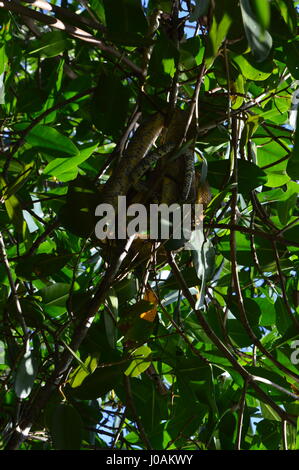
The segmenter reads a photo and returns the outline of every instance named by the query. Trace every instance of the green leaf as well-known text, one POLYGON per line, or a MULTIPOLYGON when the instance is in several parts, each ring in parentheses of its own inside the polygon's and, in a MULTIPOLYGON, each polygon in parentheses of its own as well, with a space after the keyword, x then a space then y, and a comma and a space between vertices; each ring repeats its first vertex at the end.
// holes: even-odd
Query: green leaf
POLYGON ((67 298, 68 298, 70 288, 69 284, 63 283, 57 283, 50 285, 39 290, 36 294, 42 296, 43 304, 48 307, 55 306, 60 306, 65 307, 67 298))
MULTIPOLYGON (((236 232, 237 253, 237 257, 238 263, 244 266, 248 266, 249 260, 251 261, 252 259, 251 251, 250 242, 248 238, 244 233, 236 232)), ((219 243, 218 247, 220 251, 224 257, 230 260, 231 256, 230 241, 228 236, 224 236, 226 237, 221 237, 220 243, 219 243)))
MULTIPOLYGON (((64 76, 64 71, 65 63, 63 59, 58 62, 56 69, 53 70, 50 77, 48 87, 49 90, 48 97, 43 107, 42 112, 44 112, 54 107, 58 99, 59 92, 60 92, 64 76)), ((40 123, 43 124, 48 124, 56 120, 57 114, 57 110, 55 110, 46 116, 40 123)))
POLYGON ((210 0, 195 0, 195 7, 193 7, 193 10, 190 16, 189 21, 192 22, 196 21, 201 17, 207 13, 210 4, 210 0))
POLYGON ((286 156, 286 150, 281 147, 277 142, 273 141, 269 143, 267 138, 255 140, 258 145, 257 154, 257 159, 260 166, 266 166, 270 164, 269 168, 266 168, 264 171, 267 176, 267 182, 264 184, 269 187, 274 188, 281 186, 289 181, 290 179, 286 171, 287 167, 288 160, 283 161, 275 165, 271 165, 281 158, 286 156), (267 143, 267 146, 262 144, 267 143))
POLYGON ((201 403, 197 403, 192 400, 186 396, 186 397, 178 399, 175 403, 171 419, 167 420, 166 427, 171 439, 167 442, 175 442, 177 447, 172 447, 172 449, 180 448, 180 446, 184 445, 185 439, 182 438, 181 430, 184 429, 188 435, 193 435, 198 432, 199 427, 199 423, 202 423, 205 416, 207 412, 207 408, 201 403))
MULTIPOLYGON (((181 272, 187 286, 190 287, 196 286, 200 284, 200 280, 197 276, 196 271, 194 267, 184 267, 181 272)), ((167 280, 163 282, 163 288, 168 289, 172 289, 176 290, 180 287, 177 280, 173 274, 171 274, 167 279, 167 280)))
POLYGON ((260 307, 262 314, 260 320, 260 325, 266 327, 274 324, 275 322, 275 309, 274 304, 270 299, 264 298, 259 298, 255 299, 256 302, 260 307))
POLYGON ((125 333, 125 338, 134 342, 138 343, 142 343, 146 342, 150 335, 153 329, 153 323, 139 317, 138 317, 128 324, 128 328, 126 332, 125 333))
POLYGON ((193 357, 189 358, 178 358, 176 368, 175 368, 178 380, 178 385, 181 396, 185 396, 185 399, 189 399, 191 403, 198 400, 202 405, 203 403, 213 409, 217 414, 217 408, 215 400, 212 372, 211 367, 205 362, 197 357, 198 358, 193 357))
POLYGON ((247 119, 242 132, 241 137, 240 144, 243 149, 248 143, 255 132, 259 126, 260 122, 264 119, 260 116, 249 116, 249 118, 247 119))
MULTIPOLYGON (((256 165, 250 162, 243 160, 238 160, 238 186, 239 192, 244 193, 249 193, 251 190, 264 184, 267 182, 267 178, 266 173, 262 170, 256 165)), ((208 174, 208 180, 212 187, 221 189, 225 182, 227 181, 230 169, 230 164, 229 160, 222 160, 218 161, 214 161, 209 163, 208 174)))
POLYGON ((281 15, 289 29, 291 33, 295 36, 297 31, 297 21, 298 15, 295 4, 293 0, 274 0, 276 5, 279 10, 281 15))
POLYGON ((266 403, 260 402, 262 414, 265 419, 270 420, 276 421, 280 422, 280 418, 278 414, 273 410, 273 408, 266 403))
POLYGON ((90 3, 91 9, 96 15, 100 22, 104 25, 106 25, 106 22, 105 13, 103 0, 90 0, 89 5, 90 3))
POLYGON ((283 300, 279 297, 278 297, 275 303, 276 318, 276 322, 277 328, 280 334, 283 336, 286 332, 293 324, 292 320, 288 314, 286 305, 285 305, 283 300))
POLYGON ((107 298, 107 302, 110 308, 110 311, 104 312, 103 317, 104 315, 104 320, 106 332, 107 339, 110 346, 114 349, 116 348, 116 344, 118 335, 117 325, 118 311, 118 299, 116 294, 113 288, 110 288, 109 294, 107 298))
POLYGON ((83 429, 83 423, 81 418, 79 414, 73 406, 69 404, 65 403, 61 403, 53 412, 52 424, 50 431, 53 442, 54 448, 57 450, 80 450, 81 446, 83 429))
MULTIPOLYGON (((18 198, 13 194, 12 194, 4 200, 4 202, 7 213, 8 216, 17 232, 25 238, 27 229, 27 225, 24 219, 23 215, 22 206, 18 198)), ((2 176, 0 176, 0 185, 1 191, 4 187, 4 192, 8 190, 8 186, 6 182, 2 176)))
POLYGON ((221 208, 221 204, 229 193, 231 188, 229 187, 224 190, 217 193, 213 198, 209 204, 208 207, 205 212, 205 216, 208 217, 212 215, 220 206, 221 208))
MULTIPOLYGON (((259 320, 261 315, 261 311, 259 305, 256 301, 256 299, 244 298, 243 301, 244 306, 249 323, 252 327, 258 326, 259 324, 259 320)), ((239 307, 238 302, 234 299, 229 303, 229 307, 232 313, 235 317, 237 319, 241 322, 241 317, 239 311, 239 307)))
POLYGON ((33 169, 33 164, 29 164, 24 166, 24 169, 21 174, 19 174, 15 180, 10 184, 5 186, 2 191, 2 194, 4 198, 8 198, 16 193, 25 183, 29 177, 33 169))
POLYGON ((92 355, 88 356, 84 362, 84 365, 79 365, 74 371, 73 370, 69 376, 69 382, 71 387, 74 388, 79 387, 83 382, 86 378, 88 376, 94 372, 96 368, 97 368, 99 355, 97 353, 96 355, 92 355))
POLYGON ((239 320, 229 319, 227 322, 227 329, 229 337, 233 340, 237 347, 243 348, 251 346, 253 344, 253 340, 247 333, 245 329, 239 320))
POLYGON ((22 278, 26 280, 31 279, 35 279, 39 277, 48 277, 57 272, 70 261, 73 256, 72 254, 64 254, 56 255, 41 253, 22 260, 17 263, 15 271, 18 277, 22 278))
POLYGON ((124 362, 124 364, 118 364, 105 367, 100 367, 95 370, 92 375, 89 375, 80 386, 73 389, 73 393, 77 398, 85 400, 96 399, 105 395, 117 385, 122 379, 124 371, 128 364, 124 362))
POLYGON ((232 2, 236 7, 236 4, 230 0, 223 0, 220 8, 220 5, 217 5, 213 16, 211 28, 209 33, 208 38, 205 56, 205 63, 207 68, 211 67, 215 59, 218 54, 220 46, 225 39, 233 20, 233 11, 232 2))
POLYGON ((298 64, 299 58, 299 41, 293 40, 295 41, 284 42, 283 47, 283 57, 285 58, 287 67, 295 79, 298 80, 299 78, 299 68, 298 64))
MULTIPOLYGON (((167 405, 167 400, 165 396, 161 396, 157 391, 153 382, 145 373, 139 378, 128 378, 131 386, 132 396, 137 414, 140 418, 145 428, 149 433, 156 432, 158 426, 161 420, 167 419, 168 414, 167 405)), ((126 391, 124 385, 122 384, 116 387, 115 391, 121 402, 126 403, 126 391)), ((134 415, 130 409, 129 408, 127 418, 134 421, 134 415)))
MULTIPOLYGON (((60 179, 60 177, 69 172, 75 168, 76 169, 82 163, 88 159, 97 148, 98 146, 96 143, 95 145, 89 146, 80 150, 80 152, 77 156, 65 158, 56 158, 49 163, 45 168, 43 172, 44 175, 52 175, 60 179)), ((75 177, 77 176, 75 173, 75 177)))
POLYGON ((30 46, 31 52, 28 53, 33 55, 39 54, 43 56, 49 57, 55 57, 61 53, 68 49, 71 43, 68 37, 65 32, 59 31, 50 31, 52 32, 47 32, 41 35, 41 38, 37 39, 38 40, 31 41, 30 46))
POLYGON ((257 60, 261 62, 265 60, 268 56, 272 48, 272 38, 268 31, 263 31, 257 19, 252 10, 249 0, 240 0, 241 11, 242 15, 245 32, 247 39, 249 45, 253 53, 257 60))
MULTIPOLYGON (((285 377, 284 377, 280 374, 272 370, 267 370, 267 369, 256 366, 247 366, 246 368, 252 375, 264 378, 286 389, 290 388, 289 387, 289 384, 285 377)), ((281 391, 278 390, 270 385, 269 384, 269 388, 271 388, 271 394, 281 394, 281 391)))
POLYGON ((270 1, 268 0, 252 0, 252 5, 258 21, 264 32, 268 27, 270 23, 271 10, 270 9, 270 1))
MULTIPOLYGON (((19 173, 23 171, 24 169, 24 164, 16 159, 12 158, 10 161, 9 167, 8 171, 14 173, 14 172, 19 173)), ((1 170, 5 165, 6 161, 6 158, 2 156, 0 156, 0 166, 1 170)))
POLYGON ((15 195, 11 195, 8 199, 5 200, 5 205, 8 215, 12 222, 16 230, 19 234, 23 235, 24 239, 27 227, 26 221, 25 221, 23 216, 22 207, 19 200, 18 199, 15 195))
POLYGON ((269 420, 264 419, 264 420, 258 422, 256 426, 257 431, 261 438, 262 443, 263 443, 267 450, 277 450, 279 444, 281 440, 281 425, 275 421, 269 420))
POLYGON ((125 371, 125 375, 132 377, 136 377, 143 373, 146 369, 147 370, 150 365, 151 360, 146 360, 147 357, 152 353, 151 349, 147 346, 142 346, 134 350, 133 357, 134 358, 129 366, 125 371))
POLYGON ((124 125, 127 117, 129 102, 129 91, 128 86, 124 86, 117 75, 112 73, 108 75, 104 73, 100 75, 97 88, 94 93, 92 103, 91 114, 94 125, 102 132, 109 135, 118 135, 121 129, 124 125))
MULTIPOLYGON (((297 204, 299 189, 299 184, 291 181, 287 185, 287 189, 284 194, 280 201, 276 203, 279 219, 282 225, 287 225, 290 220, 295 209, 297 204)), ((284 234, 285 237, 285 231, 284 234)))
POLYGON ((196 36, 189 38, 184 42, 180 46, 180 64, 184 66, 187 70, 201 64, 203 59, 204 52, 204 48, 201 40, 199 36, 196 36))
POLYGON ((230 413, 226 413, 222 416, 221 420, 219 424, 219 428, 220 440, 222 448, 228 450, 234 450, 235 448, 236 430, 237 425, 237 421, 236 414, 230 413))
POLYGON ((19 398, 23 399, 27 398, 30 394, 32 390, 37 373, 38 369, 38 362, 33 351, 27 350, 20 362, 17 368, 15 377, 14 388, 16 394, 19 398))
POLYGON ((137 296, 137 287, 136 280, 135 278, 130 276, 129 278, 124 279, 116 284, 114 287, 114 289, 118 299, 118 303, 120 307, 122 306, 137 296))
POLYGON ((231 101, 232 105, 232 109, 238 109, 243 104, 244 100, 243 96, 239 96, 244 94, 244 80, 242 75, 238 74, 237 78, 231 83, 231 92, 232 96, 231 101))
POLYGON ((288 162, 287 167, 287 172, 290 177, 294 180, 298 180, 299 178, 299 113, 297 113, 296 128, 294 142, 294 146, 292 151, 292 155, 288 162))
POLYGON ((106 24, 109 32, 114 33, 121 33, 125 38, 126 33, 146 35, 148 28, 148 24, 144 15, 140 0, 113 0, 112 2, 109 0, 103 0, 105 12, 106 24))
POLYGON ((273 64, 271 60, 266 60, 261 63, 256 60, 252 55, 248 54, 237 54, 233 52, 230 52, 230 56, 233 62, 237 67, 241 73, 244 77, 250 80, 257 81, 263 81, 270 77, 273 71, 273 64))
POLYGON ((65 136, 60 133, 54 128, 43 125, 36 125, 25 137, 26 141, 32 146, 44 151, 48 154, 53 156, 55 155, 59 156, 64 157, 74 156, 79 154, 79 150, 72 142, 69 138, 65 136))
POLYGON ((151 57, 149 64, 148 72, 149 78, 148 77, 149 83, 154 84, 159 80, 160 86, 164 85, 167 86, 174 75, 176 70, 176 65, 179 59, 179 53, 173 42, 168 38, 166 34, 162 31, 159 36, 155 44, 151 57))
MULTIPOLYGON (((43 324, 45 317, 43 313, 41 307, 33 298, 29 298, 25 297, 26 298, 20 298, 19 300, 21 307, 22 313, 24 317, 27 326, 30 327, 39 328, 43 327, 43 324)), ((15 318, 16 322, 20 321, 19 320, 18 314, 15 302, 13 301, 8 303, 11 316, 15 318)))
POLYGON ((95 210, 100 201, 100 192, 92 181, 88 178, 79 175, 76 179, 69 184, 66 204, 62 206, 59 212, 59 218, 62 224, 66 229, 80 237, 90 237, 94 232, 97 220, 95 216, 95 210))

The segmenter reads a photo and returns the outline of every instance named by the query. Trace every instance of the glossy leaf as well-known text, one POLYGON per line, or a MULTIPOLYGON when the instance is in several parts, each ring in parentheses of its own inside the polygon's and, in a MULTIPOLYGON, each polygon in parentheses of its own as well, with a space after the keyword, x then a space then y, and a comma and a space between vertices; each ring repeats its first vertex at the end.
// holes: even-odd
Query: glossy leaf
POLYGON ((296 128, 294 144, 294 147, 292 151, 292 155, 287 165, 287 172, 290 177, 295 180, 298 179, 299 171, 299 112, 297 115, 296 128))
POLYGON ((15 393, 19 398, 23 399, 27 398, 30 394, 32 390, 37 373, 38 369, 38 362, 36 356, 32 350, 27 350, 21 359, 16 372, 14 384, 15 393))
POLYGON ((267 0, 253 0, 252 4, 254 12, 255 12, 257 19, 263 30, 267 29, 270 23, 271 11, 270 6, 270 2, 267 0))
MULTIPOLYGON (((45 168, 43 174, 46 175, 52 175, 58 178, 63 176, 64 174, 69 172, 75 168, 76 169, 82 163, 89 158, 96 149, 98 145, 94 145, 81 150, 78 156, 66 158, 56 158, 49 163, 45 168)), ((70 178, 74 180, 74 177, 70 178)))
POLYGON ((88 356, 84 362, 84 365, 80 365, 73 371, 72 372, 69 377, 69 382, 72 388, 75 388, 80 386, 87 376, 93 373, 97 367, 98 362, 98 358, 97 356, 91 357, 93 356, 88 356))
MULTIPOLYGON (((70 0, 51 4, 44 2, 41 14, 34 5, 24 6, 5 1, 1 8, 0 49, 0 118, 1 124, 0 187, 0 398, 1 448, 27 450, 97 450, 152 449, 157 452, 233 450, 297 450, 299 336, 296 326, 299 320, 298 122, 297 103, 299 73, 298 2, 291 0, 194 0, 181 2, 169 0, 70 0), (94 235, 99 204, 114 202, 119 195, 125 196, 127 209, 141 208, 148 214, 152 204, 172 203, 194 205, 204 202, 201 231, 196 230, 192 211, 191 240, 152 239, 145 234, 129 240, 100 240, 94 235), (30 8, 32 19, 21 13, 30 8)), ((117 228, 121 225, 126 208, 118 212, 117 228)))
POLYGON ((82 440, 83 424, 82 420, 79 414, 73 406, 69 404, 65 403, 61 403, 54 411, 53 413, 51 429, 50 430, 53 443, 55 450, 80 450, 82 440))
POLYGON ((280 13, 291 32, 294 36, 296 34, 297 26, 297 16, 296 7, 293 1, 291 0, 275 0, 276 5, 279 9, 280 13))
POLYGON ((78 149, 72 142, 69 138, 63 135, 56 130, 51 127, 41 125, 37 125, 28 133, 26 137, 26 141, 32 146, 44 151, 48 154, 52 156, 56 155, 60 155, 63 157, 75 156, 79 153, 78 149))
POLYGON ((55 273, 61 269, 65 264, 69 262, 73 255, 67 254, 55 255, 43 253, 34 255, 29 259, 25 259, 17 263, 16 272, 19 277, 27 279, 33 279, 40 276, 45 277, 49 276, 55 273))
POLYGON ((93 97, 94 103, 91 113, 94 124, 97 128, 102 130, 108 135, 117 133, 119 129, 123 126, 126 120, 129 103, 129 94, 128 87, 124 87, 116 75, 111 75, 101 74, 98 84, 93 97), (118 109, 117 113, 114 111, 118 109))
MULTIPOLYGON (((265 172, 257 166, 252 163, 241 160, 238 163, 239 185, 239 191, 246 193, 255 188, 266 182, 267 178, 265 172)), ((222 187, 229 175, 229 160, 222 160, 217 162, 211 162, 209 165, 209 170, 208 176, 210 184, 218 188, 222 187)))
MULTIPOLYGON (((241 9, 244 27, 248 43, 253 53, 257 60, 262 62, 267 58, 271 51, 273 42, 271 36, 268 31, 263 31, 253 11, 249 0, 240 0, 241 9)), ((263 23, 267 23, 267 17, 265 22, 263 23)), ((260 13, 259 18, 260 20, 260 13)))
POLYGON ((129 366, 125 371, 125 375, 132 377, 136 377, 143 373, 146 369, 147 370, 150 365, 150 361, 146 359, 151 353, 151 349, 147 346, 141 346, 135 350, 133 354, 133 358, 134 358, 129 366))
POLYGON ((230 2, 225 0, 226 1, 222 2, 221 9, 216 9, 213 17, 210 34, 209 33, 205 57, 205 63, 207 67, 210 67, 213 63, 218 53, 218 51, 222 43, 225 39, 233 20, 232 5, 229 5, 230 2))
POLYGON ((248 79, 258 81, 262 81, 268 78, 272 74, 273 70, 273 65, 271 61, 263 61, 263 63, 258 62, 256 59, 249 54, 245 54, 239 55, 232 53, 231 55, 234 63, 235 63, 242 75, 248 79))
POLYGON ((105 395, 117 385, 122 379, 123 373, 128 363, 124 363, 120 365, 113 365, 105 367, 100 367, 95 370, 92 375, 89 375, 80 386, 74 389, 75 396, 81 399, 85 400, 96 399, 105 395))
POLYGON ((109 32, 116 32, 121 33, 125 37, 126 33, 146 34, 147 30, 147 22, 145 17, 139 0, 116 0, 112 2, 105 0, 103 2, 105 10, 105 14, 106 22, 109 32))
POLYGON ((69 40, 67 35, 61 31, 52 31, 45 34, 38 40, 32 41, 31 46, 30 44, 31 49, 30 54, 34 54, 38 53, 43 55, 47 57, 55 57, 61 53, 67 48, 69 44, 69 40))

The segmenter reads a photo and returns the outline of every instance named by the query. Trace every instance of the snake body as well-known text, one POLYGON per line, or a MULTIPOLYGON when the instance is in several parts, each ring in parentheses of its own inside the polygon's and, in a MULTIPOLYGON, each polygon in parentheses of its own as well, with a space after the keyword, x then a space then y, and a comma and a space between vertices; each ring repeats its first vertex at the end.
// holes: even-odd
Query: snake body
MULTIPOLYGON (((185 203, 191 198, 195 201, 198 197, 195 190, 192 198, 191 190, 196 184, 193 149, 190 147, 178 152, 178 157, 175 155, 177 143, 181 141, 184 132, 187 114, 185 111, 176 109, 167 129, 165 123, 164 117, 161 113, 157 113, 147 120, 141 123, 132 138, 119 164, 114 169, 110 177, 104 186, 101 193, 101 198, 103 202, 110 204, 116 209, 118 196, 126 196, 131 187, 136 188, 141 179, 157 162, 162 161, 161 166, 164 172, 163 180, 161 181, 160 194, 159 198, 161 202, 168 204, 175 202, 185 203), (160 144, 154 151, 149 152, 159 137, 160 144)), ((191 124, 187 138, 195 135, 195 127, 192 122, 191 124)), ((204 196, 205 204, 208 200, 208 197, 204 196)))
POLYGON ((115 208, 117 205, 117 200, 118 196, 126 195, 132 183, 130 176, 132 172, 142 159, 144 159, 160 134, 164 125, 164 117, 159 113, 140 125, 132 138, 118 166, 114 170, 108 181, 106 183, 101 193, 101 198, 103 202, 110 204, 115 208))

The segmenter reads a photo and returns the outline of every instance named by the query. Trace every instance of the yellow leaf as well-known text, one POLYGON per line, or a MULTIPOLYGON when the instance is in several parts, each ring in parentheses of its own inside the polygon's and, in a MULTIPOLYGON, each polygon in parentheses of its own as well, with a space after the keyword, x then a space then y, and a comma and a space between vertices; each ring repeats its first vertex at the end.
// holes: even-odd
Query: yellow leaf
POLYGON ((140 318, 141 318, 150 322, 154 322, 157 312, 157 310, 158 300, 153 290, 151 289, 147 289, 144 296, 143 300, 147 301, 153 304, 154 304, 154 308, 151 309, 141 314, 140 313, 140 318))

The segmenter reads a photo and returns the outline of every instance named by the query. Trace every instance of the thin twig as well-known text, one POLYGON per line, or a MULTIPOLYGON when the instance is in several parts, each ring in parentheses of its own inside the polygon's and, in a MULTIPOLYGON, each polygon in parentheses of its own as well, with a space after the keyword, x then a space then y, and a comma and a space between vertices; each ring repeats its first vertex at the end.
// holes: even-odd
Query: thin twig
POLYGON ((80 28, 68 24, 56 18, 44 14, 18 4, 13 1, 3 0, 0 3, 0 8, 5 8, 6 10, 21 14, 35 19, 49 26, 66 32, 72 36, 83 41, 96 46, 104 53, 115 57, 128 67, 132 72, 138 76, 143 76, 143 71, 127 57, 124 53, 119 51, 113 47, 107 45, 102 41, 96 38, 88 32, 80 28))
MULTIPOLYGON (((207 335, 215 345, 231 363, 234 368, 255 390, 264 402, 269 404, 277 413, 282 419, 285 419, 292 424, 295 425, 295 424, 291 417, 274 402, 256 383, 250 373, 242 366, 228 349, 210 326, 201 311, 196 309, 196 305, 192 295, 184 280, 172 254, 173 253, 169 253, 168 260, 175 276, 185 296, 196 315, 199 323, 207 335)), ((279 363, 281 370, 283 370, 282 366, 279 363)), ((290 371, 288 371, 291 375, 290 371)))
POLYGON ((126 256, 129 249, 135 237, 131 237, 128 241, 125 241, 125 246, 121 245, 118 250, 113 261, 110 265, 95 292, 94 295, 86 309, 86 313, 83 318, 79 318, 69 347, 64 349, 59 362, 56 368, 50 377, 42 387, 37 392, 33 401, 16 428, 12 434, 6 446, 7 450, 13 450, 18 448, 24 440, 26 440, 32 426, 41 411, 46 404, 53 390, 58 387, 64 381, 64 376, 68 369, 74 358, 71 351, 76 352, 80 346, 93 322, 95 316, 100 306, 103 302, 122 262, 126 256))
POLYGON ((29 331, 26 324, 22 310, 16 287, 13 278, 6 251, 5 245, 2 233, 0 231, 0 254, 5 267, 6 272, 8 277, 11 290, 13 299, 15 303, 16 307, 23 333, 25 339, 29 339, 29 331))
POLYGON ((78 93, 72 97, 65 100, 57 103, 43 112, 33 120, 30 124, 22 133, 21 139, 16 142, 11 152, 11 156, 18 151, 17 150, 25 143, 25 138, 32 129, 46 117, 56 110, 60 109, 69 104, 85 96, 89 95, 95 91, 97 87, 92 87, 88 89, 78 93))
MULTIPOLYGON (((193 95, 189 109, 183 136, 180 143, 178 147, 180 147, 185 141, 187 137, 188 131, 192 121, 195 112, 196 118, 197 116, 196 108, 198 104, 198 99, 200 90, 204 76, 205 72, 206 72, 205 63, 203 62, 200 68, 197 79, 193 95)), ((199 133, 201 129, 199 129, 197 119, 196 120, 196 127, 197 133, 199 133)))
POLYGON ((242 433, 243 425, 244 414, 246 401, 246 395, 247 391, 248 383, 246 380, 244 383, 241 399, 240 402, 239 410, 238 423, 237 431, 236 446, 236 450, 241 450, 242 433))
POLYGON ((238 231, 243 233, 252 234, 269 240, 273 240, 284 245, 293 246, 299 247, 299 242, 295 241, 288 240, 276 234, 265 232, 260 230, 247 227, 235 224, 230 223, 232 224, 217 223, 209 222, 204 225, 208 227, 220 229, 226 229, 232 232, 238 231))
POLYGON ((282 420, 281 424, 282 426, 282 436, 283 446, 283 450, 288 450, 287 433, 287 422, 286 420, 282 420))

